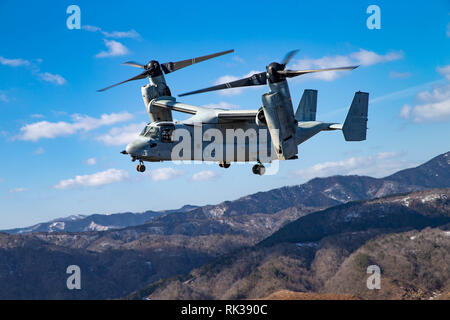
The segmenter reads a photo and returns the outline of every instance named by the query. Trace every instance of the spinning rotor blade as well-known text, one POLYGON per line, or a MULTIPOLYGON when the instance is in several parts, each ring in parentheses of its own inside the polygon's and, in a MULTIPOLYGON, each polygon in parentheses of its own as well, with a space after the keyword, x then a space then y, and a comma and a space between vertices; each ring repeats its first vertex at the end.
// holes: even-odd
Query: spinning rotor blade
POLYGON ((170 62, 161 64, 163 71, 167 74, 172 72, 183 68, 209 59, 223 55, 233 52, 235 51, 233 50, 228 50, 221 52, 212 54, 199 57, 175 62, 170 62))
POLYGON ((126 80, 112 85, 102 89, 96 91, 100 92, 104 91, 116 86, 130 81, 146 78, 147 76, 147 70, 136 76, 126 80))
POLYGON ((267 83, 267 76, 265 71, 260 73, 254 74, 252 76, 234 81, 227 83, 221 84, 203 89, 198 90, 185 93, 178 95, 179 97, 194 94, 206 92, 219 90, 233 88, 252 86, 263 85, 267 83))
POLYGON ((130 81, 139 79, 143 79, 147 77, 152 77, 161 75, 162 71, 167 74, 199 62, 200 62, 229 53, 234 52, 234 50, 225 51, 212 54, 191 59, 183 60, 181 61, 164 63, 160 65, 157 61, 153 60, 145 65, 132 61, 128 61, 123 64, 128 65, 146 70, 138 75, 129 79, 110 86, 96 91, 101 92, 107 90, 111 88, 130 81))
POLYGON ((346 67, 329 68, 323 69, 301 70, 281 70, 277 71, 278 73, 287 77, 290 78, 309 73, 321 72, 326 71, 333 71, 348 70, 352 70, 358 67, 359 66, 348 66, 346 67))
MULTIPOLYGON (((309 73, 329 71, 351 70, 356 68, 359 66, 351 66, 332 68, 304 70, 284 70, 286 66, 293 57, 299 50, 293 50, 288 52, 281 63, 274 62, 267 66, 265 72, 257 73, 249 77, 226 83, 198 90, 185 93, 178 95, 180 97, 188 95, 225 89, 262 85, 266 84, 268 80, 272 82, 278 82, 283 80, 286 78, 290 78, 309 73)), ((208 58, 219 54, 202 57, 196 59, 208 58)), ((185 63, 190 62, 190 60, 186 60, 179 63, 185 63)), ((195 63, 195 59, 189 64, 195 63)))
POLYGON ((293 50, 289 52, 288 52, 281 63, 282 65, 286 66, 292 58, 299 50, 293 50))
POLYGON ((140 64, 136 62, 130 61, 129 61, 122 64, 127 65, 128 65, 140 68, 145 69, 145 65, 140 64))

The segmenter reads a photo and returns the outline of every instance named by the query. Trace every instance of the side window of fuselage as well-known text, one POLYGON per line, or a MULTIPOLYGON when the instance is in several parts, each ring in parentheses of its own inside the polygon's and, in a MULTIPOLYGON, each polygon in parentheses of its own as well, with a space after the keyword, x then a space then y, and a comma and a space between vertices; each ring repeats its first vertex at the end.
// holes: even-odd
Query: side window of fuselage
POLYGON ((163 127, 161 130, 161 142, 166 142, 164 143, 172 142, 172 140, 173 128, 169 127, 163 127))

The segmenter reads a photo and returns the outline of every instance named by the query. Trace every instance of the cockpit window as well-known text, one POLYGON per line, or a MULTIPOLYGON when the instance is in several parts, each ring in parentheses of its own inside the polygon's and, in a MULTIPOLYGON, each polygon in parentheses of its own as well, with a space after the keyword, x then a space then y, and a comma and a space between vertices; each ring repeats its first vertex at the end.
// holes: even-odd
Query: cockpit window
POLYGON ((141 131, 140 135, 143 136, 144 136, 146 131, 148 128, 148 126, 144 127, 145 128, 141 131))
POLYGON ((155 138, 157 137, 159 133, 159 129, 155 127, 150 127, 148 131, 147 131, 145 135, 146 137, 155 138))
POLYGON ((156 140, 160 140, 162 142, 173 142, 173 137, 172 139, 174 128, 174 126, 167 125, 165 126, 153 126, 147 125, 141 133, 140 135, 143 136, 156 140))
POLYGON ((142 131, 140 135, 143 136, 151 138, 156 138, 158 136, 159 132, 159 128, 151 126, 146 126, 148 127, 145 127, 143 131, 142 131))

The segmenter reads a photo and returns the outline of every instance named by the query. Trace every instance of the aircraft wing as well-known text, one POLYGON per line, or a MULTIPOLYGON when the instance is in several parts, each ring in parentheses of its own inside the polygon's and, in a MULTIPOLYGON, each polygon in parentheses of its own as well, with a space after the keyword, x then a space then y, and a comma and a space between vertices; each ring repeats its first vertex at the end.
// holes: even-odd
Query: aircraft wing
POLYGON ((256 115, 258 110, 226 110, 222 111, 219 111, 217 116, 219 120, 250 121, 255 121, 256 115))
POLYGON ((161 98, 151 101, 150 103, 152 108, 153 107, 157 107, 175 111, 186 113, 194 115, 203 112, 210 112, 211 109, 204 107, 190 105, 178 102, 173 98, 169 97, 163 97, 165 98, 161 98))
POLYGON ((211 122, 212 118, 216 118, 218 122, 241 121, 254 121, 258 110, 229 110, 217 108, 218 109, 199 106, 189 105, 184 103, 178 102, 172 97, 163 97, 154 100, 149 104, 151 104, 150 108, 156 107, 190 114, 196 116, 196 119, 202 120, 202 117, 205 121, 202 122, 211 122))

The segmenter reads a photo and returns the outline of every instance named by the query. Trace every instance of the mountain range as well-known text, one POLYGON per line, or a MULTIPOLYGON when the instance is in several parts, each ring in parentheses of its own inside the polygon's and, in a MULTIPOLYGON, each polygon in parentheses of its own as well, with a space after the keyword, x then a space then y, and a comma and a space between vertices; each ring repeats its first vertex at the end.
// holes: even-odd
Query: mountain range
POLYGON ((187 212, 197 207, 196 206, 186 205, 181 208, 176 210, 152 211, 146 211, 142 213, 133 213, 129 212, 112 214, 72 215, 68 217, 55 219, 51 221, 37 224, 23 228, 17 228, 4 230, 0 230, 0 232, 11 234, 23 234, 35 232, 72 232, 95 231, 104 231, 112 229, 118 229, 130 226, 138 225, 156 217, 173 212, 187 212))
MULTIPOLYGON (((361 292, 353 292, 341 282, 355 276, 364 277, 363 273, 355 274, 341 267, 353 264, 347 259, 357 259, 362 266, 376 258, 367 253, 365 247, 372 241, 383 243, 383 238, 422 233, 426 244, 423 251, 438 246, 437 255, 446 258, 444 251, 449 248, 445 235, 439 242, 433 242, 432 235, 440 235, 448 224, 448 189, 450 185, 450 158, 447 152, 415 168, 403 170, 384 178, 375 178, 360 176, 337 176, 313 179, 305 184, 285 187, 249 195, 233 201, 199 207, 189 206, 176 210, 135 214, 94 215, 61 219, 28 228, 10 230, 0 235, 0 298, 7 299, 98 299, 127 297, 132 298, 261 298, 283 289, 297 291, 347 294, 370 299, 361 292), (82 271, 82 290, 71 291, 66 288, 66 267, 73 264, 79 265, 82 271), (55 222, 64 222, 64 228, 51 227, 55 222)), ((428 275, 429 279, 440 279, 441 284, 423 289, 417 297, 429 297, 431 290, 448 290, 446 277, 428 275)), ((399 298, 400 289, 392 287, 397 295, 384 293, 384 297, 399 298)), ((409 283, 411 288, 421 287, 424 282, 409 283)), ((446 272, 440 269, 430 269, 432 274, 446 272)), ((399 260, 406 259, 402 254, 395 252, 399 260)), ((412 293, 404 294, 408 298, 416 297, 412 293)), ((422 269, 405 264, 405 268, 422 269)), ((385 249, 394 252, 397 247, 385 249)), ((416 257, 416 262, 425 265, 416 257)))
POLYGON ((450 188, 421 191, 369 200, 352 202, 309 214, 288 224, 255 246, 244 248, 237 252, 219 257, 187 274, 162 281, 133 294, 129 298, 174 299, 236 299, 265 297, 280 289, 303 292, 343 294, 372 299, 415 297, 428 298, 450 291, 450 274, 449 270, 450 252, 450 188), (383 273, 381 290, 368 290, 366 286, 366 268, 370 265, 378 265, 383 273))

